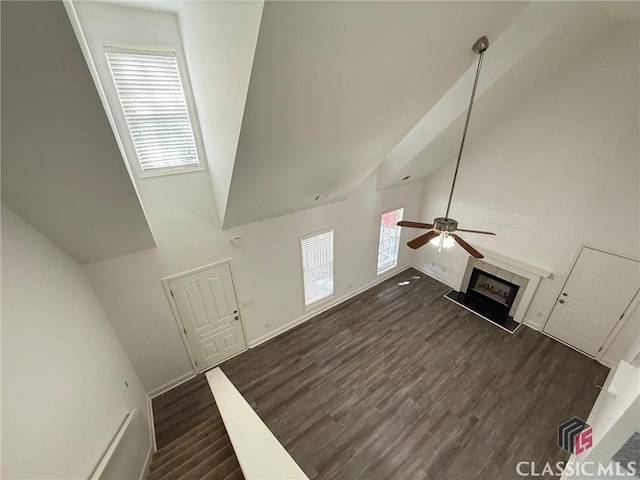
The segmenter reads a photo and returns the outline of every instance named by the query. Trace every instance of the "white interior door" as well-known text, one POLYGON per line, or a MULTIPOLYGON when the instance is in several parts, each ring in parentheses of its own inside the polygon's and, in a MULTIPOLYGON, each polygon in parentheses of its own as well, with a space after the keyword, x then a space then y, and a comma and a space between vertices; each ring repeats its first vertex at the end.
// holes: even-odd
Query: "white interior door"
POLYGON ((229 265, 225 264, 168 281, 182 323, 199 371, 219 363, 234 354, 246 349, 246 343, 240 319, 237 302, 229 265))
POLYGON ((639 264, 635 261, 589 248, 583 248, 543 330, 550 335, 590 355, 595 357, 639 289, 639 264))

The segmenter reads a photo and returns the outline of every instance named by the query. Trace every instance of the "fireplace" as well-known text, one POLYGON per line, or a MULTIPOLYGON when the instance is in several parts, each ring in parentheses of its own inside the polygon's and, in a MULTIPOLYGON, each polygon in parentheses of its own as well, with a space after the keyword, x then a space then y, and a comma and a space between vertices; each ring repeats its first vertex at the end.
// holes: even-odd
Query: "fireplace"
POLYGON ((500 268, 485 261, 471 259, 468 264, 459 291, 451 290, 445 297, 505 330, 513 334, 520 324, 514 318, 521 302, 525 290, 528 284, 528 279, 503 268, 500 268))
POLYGON ((529 307, 541 280, 553 276, 551 271, 503 255, 483 248, 484 259, 468 257, 463 273, 456 282, 447 282, 454 288, 444 297, 504 330, 513 334, 521 324, 525 322, 539 330, 539 320, 544 314, 539 311, 529 312, 529 307))
POLYGON ((519 286, 506 280, 474 267, 471 276, 466 293, 470 296, 487 303, 497 310, 501 310, 508 314, 512 306, 518 292, 519 286))

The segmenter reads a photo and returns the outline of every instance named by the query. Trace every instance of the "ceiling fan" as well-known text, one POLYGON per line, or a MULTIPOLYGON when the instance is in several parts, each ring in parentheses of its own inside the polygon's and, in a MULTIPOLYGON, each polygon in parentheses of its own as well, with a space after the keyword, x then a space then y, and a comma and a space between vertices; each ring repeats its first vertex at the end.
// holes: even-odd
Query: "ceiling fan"
POLYGON ((454 219, 449 217, 449 213, 459 167, 475 95, 479 77, 484 54, 490 44, 487 37, 483 36, 474 43, 473 47, 473 51, 479 55, 479 59, 463 132, 452 184, 447 206, 446 212, 444 217, 435 218, 432 224, 408 221, 401 221, 397 223, 398 226, 431 230, 430 231, 406 243, 410 248, 417 249, 430 242, 438 246, 440 252, 443 248, 447 248, 457 243, 471 255, 476 258, 484 258, 482 254, 475 249, 454 232, 465 232, 492 235, 496 234, 492 232, 458 228, 458 222, 454 219))

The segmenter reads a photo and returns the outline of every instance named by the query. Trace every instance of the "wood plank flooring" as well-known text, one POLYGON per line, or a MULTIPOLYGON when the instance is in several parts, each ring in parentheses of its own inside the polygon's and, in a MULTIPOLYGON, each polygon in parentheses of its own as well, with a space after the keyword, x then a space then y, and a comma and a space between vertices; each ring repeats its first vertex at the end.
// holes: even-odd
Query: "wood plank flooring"
MULTIPOLYGON (((226 374, 311 479, 518 479, 515 469, 517 461, 557 462, 569 456, 556 446, 556 426, 574 416, 586 419, 609 369, 524 325, 512 336, 442 297, 450 289, 412 268, 268 342, 220 365, 226 374), (412 280, 408 286, 397 285, 402 280, 412 280)), ((213 400, 203 374, 153 401, 158 447, 170 441, 178 433, 203 421, 213 400)))

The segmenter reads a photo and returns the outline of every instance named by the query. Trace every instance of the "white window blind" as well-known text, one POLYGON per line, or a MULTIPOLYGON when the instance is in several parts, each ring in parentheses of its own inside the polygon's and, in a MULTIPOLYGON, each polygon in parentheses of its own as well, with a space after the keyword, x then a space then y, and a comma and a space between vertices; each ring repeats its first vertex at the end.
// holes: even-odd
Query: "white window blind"
POLYGON ((171 169, 196 167, 200 165, 182 83, 175 55, 170 53, 164 54, 143 54, 106 50, 106 55, 120 101, 142 172, 147 173, 171 169))
POLYGON ((333 295, 333 246, 334 234, 333 230, 310 235, 301 238, 301 251, 303 274, 305 307, 323 299, 333 295))
POLYGON ((377 273, 380 274, 387 270, 396 266, 398 257, 401 228, 396 223, 402 220, 403 212, 403 208, 382 214, 381 220, 379 246, 377 266, 377 273))

